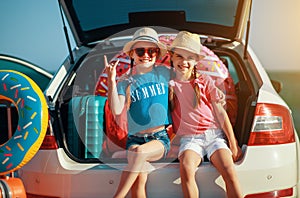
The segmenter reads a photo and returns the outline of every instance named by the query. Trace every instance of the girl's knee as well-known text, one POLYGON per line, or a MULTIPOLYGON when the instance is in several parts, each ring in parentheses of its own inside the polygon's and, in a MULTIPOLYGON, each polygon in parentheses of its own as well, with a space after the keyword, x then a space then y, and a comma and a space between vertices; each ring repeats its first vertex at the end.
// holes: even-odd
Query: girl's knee
POLYGON ((201 162, 201 160, 196 160, 192 159, 189 157, 182 156, 179 161, 180 161, 180 166, 184 169, 189 170, 193 170, 197 168, 201 162))
POLYGON ((181 161, 180 162, 180 168, 181 172, 184 172, 186 174, 190 174, 194 175, 197 167, 195 164, 188 160, 183 160, 181 161))

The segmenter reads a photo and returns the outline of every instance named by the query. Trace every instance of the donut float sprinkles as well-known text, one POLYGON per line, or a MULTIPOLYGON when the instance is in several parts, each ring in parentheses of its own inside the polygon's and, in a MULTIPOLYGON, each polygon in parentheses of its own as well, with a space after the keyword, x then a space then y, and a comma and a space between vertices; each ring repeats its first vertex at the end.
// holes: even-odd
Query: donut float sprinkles
POLYGON ((48 121, 48 111, 45 97, 44 97, 43 93, 35 82, 23 74, 22 73, 10 70, 0 70, 0 100, 5 100, 10 102, 17 108, 18 114, 18 124, 16 130, 11 138, 6 142, 0 146, 0 175, 4 175, 16 170, 26 164, 35 154, 38 150, 43 140, 46 133, 48 121))

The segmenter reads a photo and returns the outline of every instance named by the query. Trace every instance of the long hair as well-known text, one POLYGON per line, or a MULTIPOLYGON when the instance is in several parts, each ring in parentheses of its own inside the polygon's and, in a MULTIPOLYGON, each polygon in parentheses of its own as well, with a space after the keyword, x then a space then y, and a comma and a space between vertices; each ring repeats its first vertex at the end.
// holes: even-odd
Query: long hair
MULTIPOLYGON (((126 95, 125 99, 126 99, 125 101, 126 109, 129 110, 131 103, 131 87, 132 81, 129 81, 127 88, 126 86, 126 90, 125 93, 126 93, 125 97, 126 95)), ((131 57, 130 68, 130 73, 128 74, 128 78, 131 78, 132 74, 133 67, 134 61, 133 57, 132 59, 131 57)))
POLYGON ((197 71, 196 65, 194 65, 193 71, 193 75, 194 85, 193 83, 195 93, 194 102, 194 108, 196 108, 199 104, 200 106, 200 102, 201 96, 200 89, 198 83, 196 79, 200 78, 199 77, 199 73, 197 71))

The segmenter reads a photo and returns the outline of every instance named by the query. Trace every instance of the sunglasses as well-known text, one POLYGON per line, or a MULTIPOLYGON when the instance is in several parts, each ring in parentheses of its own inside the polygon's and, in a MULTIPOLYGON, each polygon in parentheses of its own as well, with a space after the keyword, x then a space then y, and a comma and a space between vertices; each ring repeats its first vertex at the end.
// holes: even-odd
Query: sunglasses
POLYGON ((136 54, 140 57, 144 56, 145 52, 146 53, 152 58, 152 57, 157 55, 159 52, 159 48, 135 48, 134 50, 136 54))

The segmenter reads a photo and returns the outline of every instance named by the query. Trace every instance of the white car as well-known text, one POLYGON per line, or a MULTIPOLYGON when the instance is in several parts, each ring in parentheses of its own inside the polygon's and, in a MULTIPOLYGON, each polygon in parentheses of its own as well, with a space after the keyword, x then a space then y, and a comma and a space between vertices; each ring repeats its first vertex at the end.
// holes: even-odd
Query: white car
MULTIPOLYGON (((28 198, 50 197, 86 197, 90 198, 111 197, 117 188, 121 172, 126 163, 126 157, 123 150, 108 154, 104 144, 108 142, 105 134, 107 127, 105 118, 105 74, 103 70, 103 54, 107 55, 113 62, 113 56, 118 55, 125 43, 129 41, 135 30, 142 26, 151 26, 158 32, 162 39, 172 38, 180 30, 187 30, 194 33, 198 33, 202 43, 215 59, 207 59, 213 63, 223 60, 227 67, 224 73, 232 80, 236 106, 233 110, 227 109, 229 114, 233 114, 234 130, 239 143, 243 150, 243 156, 235 165, 241 184, 244 196, 248 198, 267 197, 298 197, 299 192, 299 141, 293 122, 291 110, 278 94, 280 87, 278 83, 271 81, 255 54, 248 45, 249 28, 245 29, 247 22, 250 18, 251 0, 222 1, 192 0, 129 1, 117 0, 104 1, 82 0, 59 0, 60 5, 68 21, 77 45, 57 71, 45 92, 49 107, 50 123, 43 145, 31 161, 20 169, 17 173, 24 183, 28 198), (243 42, 244 32, 246 37, 243 42), (101 85, 102 89, 96 90, 101 85)), ((157 169, 150 173, 147 188, 148 197, 174 198, 183 196, 181 189, 178 159, 174 156, 151 164, 157 169)), ((201 197, 226 197, 224 183, 219 173, 207 159, 198 168, 196 177, 201 197)), ((220 65, 211 66, 211 71, 202 70, 213 76, 220 65)), ((117 72, 123 73, 126 68, 126 58, 123 57, 123 66, 117 72)))

